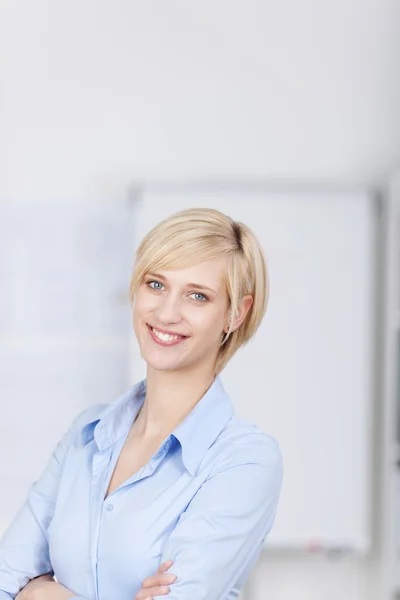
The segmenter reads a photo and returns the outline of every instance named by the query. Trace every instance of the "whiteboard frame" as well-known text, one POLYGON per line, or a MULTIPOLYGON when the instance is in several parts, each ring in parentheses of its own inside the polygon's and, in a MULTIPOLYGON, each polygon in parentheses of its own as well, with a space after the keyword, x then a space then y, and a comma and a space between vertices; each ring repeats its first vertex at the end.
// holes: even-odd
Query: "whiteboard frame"
POLYGON ((383 267, 379 282, 383 290, 382 306, 383 304, 384 321, 380 334, 381 359, 380 386, 382 396, 379 437, 376 447, 380 471, 377 475, 376 494, 377 515, 375 520, 377 543, 377 549, 374 566, 376 575, 374 593, 383 600, 393 600, 400 597, 400 579, 399 574, 400 560, 399 551, 400 539, 396 539, 399 532, 396 527, 400 522, 399 491, 399 468, 400 450, 397 438, 396 425, 400 409, 397 390, 399 370, 398 359, 400 327, 400 229, 400 172, 394 174, 385 188, 385 200, 383 208, 382 236, 383 240, 381 250, 383 267))

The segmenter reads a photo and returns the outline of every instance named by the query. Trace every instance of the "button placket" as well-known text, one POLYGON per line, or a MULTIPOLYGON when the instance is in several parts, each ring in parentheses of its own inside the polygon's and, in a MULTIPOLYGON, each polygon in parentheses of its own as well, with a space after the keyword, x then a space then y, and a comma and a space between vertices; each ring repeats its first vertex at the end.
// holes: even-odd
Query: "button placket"
POLYGON ((99 600, 98 579, 98 546, 101 523, 102 503, 100 499, 102 495, 104 484, 104 471, 106 464, 109 462, 111 453, 109 449, 107 452, 98 452, 94 454, 92 465, 92 474, 90 494, 91 503, 94 508, 91 514, 91 549, 92 567, 94 576, 95 586, 96 600, 99 600))

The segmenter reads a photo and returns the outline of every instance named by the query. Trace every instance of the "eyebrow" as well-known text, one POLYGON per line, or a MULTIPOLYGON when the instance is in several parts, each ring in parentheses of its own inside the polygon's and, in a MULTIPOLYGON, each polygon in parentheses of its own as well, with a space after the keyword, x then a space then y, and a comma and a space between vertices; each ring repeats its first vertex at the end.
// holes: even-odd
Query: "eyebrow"
MULTIPOLYGON (((217 294, 217 292, 211 288, 202 284, 194 283, 188 283, 187 282, 186 287, 191 287, 199 289, 208 291, 212 293, 217 294)), ((150 277, 152 277, 163 280, 164 281, 168 281, 166 277, 165 277, 159 273, 147 273, 146 275, 150 277)))

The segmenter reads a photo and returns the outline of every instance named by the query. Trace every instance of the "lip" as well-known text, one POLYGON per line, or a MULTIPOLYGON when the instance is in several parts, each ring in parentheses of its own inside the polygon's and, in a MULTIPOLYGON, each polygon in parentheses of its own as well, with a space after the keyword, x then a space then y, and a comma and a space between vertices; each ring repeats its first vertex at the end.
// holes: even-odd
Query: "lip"
MULTIPOLYGON (((187 339, 188 339, 188 336, 185 336, 179 339, 168 341, 164 341, 160 339, 153 333, 152 328, 147 322, 146 325, 150 335, 155 342, 162 346, 171 346, 176 345, 183 342, 187 339)), ((168 331, 162 329, 154 328, 163 333, 171 335, 182 335, 177 333, 168 331)))
POLYGON ((153 327, 158 331, 165 334, 172 335, 179 335, 185 337, 189 337, 182 334, 180 334, 180 333, 167 330, 165 330, 161 328, 153 326, 152 326, 148 323, 146 323, 149 327, 153 327))

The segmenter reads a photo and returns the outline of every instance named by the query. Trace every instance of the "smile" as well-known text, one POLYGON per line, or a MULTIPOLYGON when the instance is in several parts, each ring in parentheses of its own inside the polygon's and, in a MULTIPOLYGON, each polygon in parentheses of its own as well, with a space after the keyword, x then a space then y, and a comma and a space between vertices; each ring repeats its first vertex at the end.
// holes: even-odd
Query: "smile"
POLYGON ((146 324, 150 334, 153 340, 157 343, 164 346, 168 346, 175 345, 189 338, 185 336, 174 334, 164 333, 152 327, 148 324, 146 324))

